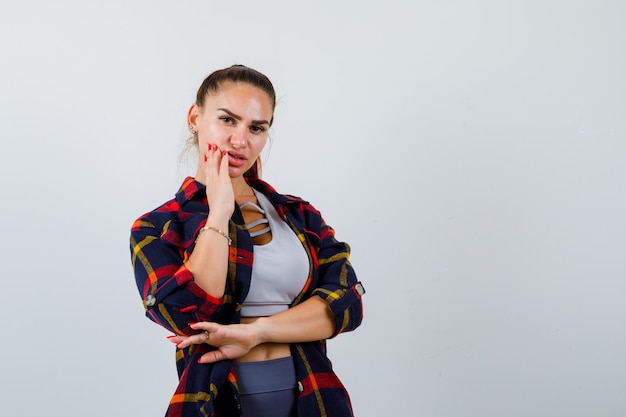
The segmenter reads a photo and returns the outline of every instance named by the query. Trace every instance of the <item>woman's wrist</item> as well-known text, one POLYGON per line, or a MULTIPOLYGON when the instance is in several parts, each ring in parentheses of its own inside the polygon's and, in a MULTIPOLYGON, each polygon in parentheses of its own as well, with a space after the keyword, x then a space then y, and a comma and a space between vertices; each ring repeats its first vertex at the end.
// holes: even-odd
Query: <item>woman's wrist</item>
POLYGON ((229 246, 232 244, 232 240, 228 234, 228 233, 220 229, 210 226, 206 225, 201 228, 200 229, 196 238, 196 242, 198 241, 201 235, 204 231, 209 230, 211 231, 219 234, 225 238, 229 246))
POLYGON ((271 342, 269 335, 269 331, 271 320, 269 317, 260 317, 251 324, 255 331, 256 346, 263 343, 271 342))
POLYGON ((226 213, 221 213, 215 209, 215 211, 211 210, 208 215, 206 225, 218 228, 223 230, 228 228, 229 223, 231 215, 226 213))

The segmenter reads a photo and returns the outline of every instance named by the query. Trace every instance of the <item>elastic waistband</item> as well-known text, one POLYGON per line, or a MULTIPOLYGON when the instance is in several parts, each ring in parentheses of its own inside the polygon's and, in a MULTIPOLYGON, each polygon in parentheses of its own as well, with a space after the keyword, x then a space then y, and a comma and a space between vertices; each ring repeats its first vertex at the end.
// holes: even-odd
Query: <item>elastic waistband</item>
POLYGON ((293 389, 297 387, 297 382, 293 360, 291 356, 287 357, 265 361, 251 362, 235 362, 234 366, 240 393, 243 395, 293 389))

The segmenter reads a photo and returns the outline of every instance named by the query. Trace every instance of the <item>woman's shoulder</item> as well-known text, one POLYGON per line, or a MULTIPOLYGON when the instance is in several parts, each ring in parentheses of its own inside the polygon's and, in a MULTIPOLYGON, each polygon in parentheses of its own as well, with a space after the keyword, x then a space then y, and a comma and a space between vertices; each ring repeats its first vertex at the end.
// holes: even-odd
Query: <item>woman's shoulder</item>
POLYGON ((204 189, 202 185, 196 181, 191 177, 187 177, 174 196, 162 204, 138 217, 136 221, 145 221, 153 223, 164 224, 171 220, 185 220, 200 210, 206 210, 206 204, 201 201, 197 201, 199 197, 204 189))
POLYGON ((196 201, 200 191, 198 185, 193 178, 188 177, 183 182, 183 184, 174 197, 161 204, 152 210, 143 214, 136 219, 133 225, 133 230, 143 227, 148 227, 162 229, 172 223, 184 223, 195 215, 200 214, 206 215, 206 205, 200 201, 196 201))
POLYGON ((131 230, 131 236, 138 242, 147 237, 151 239, 158 237, 164 243, 183 249, 188 248, 194 241, 198 229, 202 226, 202 222, 206 220, 207 212, 198 210, 190 211, 188 205, 181 205, 177 199, 173 199, 166 202, 154 209, 140 216, 133 224, 131 230))
POLYGON ((323 223, 323 219, 320 211, 316 208, 307 200, 299 196, 288 194, 281 194, 272 186, 267 183, 260 180, 255 180, 254 184, 251 184, 254 188, 263 193, 274 206, 282 217, 290 218, 298 228, 304 228, 314 230, 321 228, 323 223))
POLYGON ((171 199, 151 210, 140 215, 133 223, 133 229, 144 227, 149 227, 162 228, 163 225, 172 220, 180 218, 181 212, 181 208, 176 199, 171 199))

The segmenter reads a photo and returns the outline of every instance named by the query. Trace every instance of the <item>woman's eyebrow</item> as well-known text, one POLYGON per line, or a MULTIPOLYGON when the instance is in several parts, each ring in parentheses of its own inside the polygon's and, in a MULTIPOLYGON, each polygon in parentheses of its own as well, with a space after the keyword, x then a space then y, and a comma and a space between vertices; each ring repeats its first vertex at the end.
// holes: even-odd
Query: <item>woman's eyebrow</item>
MULTIPOLYGON (((218 110, 220 110, 226 113, 233 118, 241 122, 242 118, 242 117, 224 108, 218 108, 218 110)), ((269 126, 269 122, 265 120, 253 120, 252 123, 256 125, 261 124, 268 124, 269 126)))

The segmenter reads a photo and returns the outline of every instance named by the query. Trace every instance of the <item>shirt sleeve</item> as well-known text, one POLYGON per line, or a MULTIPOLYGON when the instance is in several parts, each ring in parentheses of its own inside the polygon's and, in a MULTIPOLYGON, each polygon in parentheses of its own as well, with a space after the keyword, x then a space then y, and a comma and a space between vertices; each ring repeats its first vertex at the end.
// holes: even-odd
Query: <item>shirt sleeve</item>
POLYGON ((193 334, 198 332, 189 327, 190 322, 215 320, 224 306, 223 297, 218 299, 208 294, 196 284, 191 273, 184 264, 184 251, 179 247, 164 237, 172 231, 161 230, 148 220, 139 218, 133 225, 131 230, 130 243, 131 258, 137 286, 142 298, 147 317, 170 331, 179 334, 193 334))
POLYGON ((312 233, 320 246, 316 252, 318 264, 318 278, 316 287, 311 294, 319 296, 327 302, 335 318, 336 330, 332 338, 340 333, 354 330, 362 323, 363 315, 362 295, 366 292, 363 286, 357 278, 354 270, 349 260, 350 247, 347 243, 338 241, 335 237, 335 231, 319 216, 318 224, 319 228, 313 227, 312 231, 317 229, 317 234, 307 230, 310 238, 312 233))

